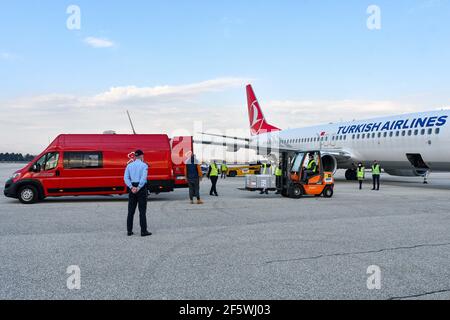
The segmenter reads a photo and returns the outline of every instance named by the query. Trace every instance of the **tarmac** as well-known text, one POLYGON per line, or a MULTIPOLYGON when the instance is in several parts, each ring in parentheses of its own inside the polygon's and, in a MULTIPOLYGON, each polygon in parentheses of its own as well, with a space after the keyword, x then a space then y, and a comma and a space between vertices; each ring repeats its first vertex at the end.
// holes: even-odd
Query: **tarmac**
MULTIPOLYGON (((337 172, 334 198, 320 198, 286 199, 274 194, 266 195, 238 190, 244 186, 244 178, 228 178, 218 182, 219 197, 209 197, 209 181, 205 180, 200 187, 205 205, 189 205, 187 190, 151 196, 148 213, 151 237, 126 236, 127 197, 82 197, 54 198, 35 205, 25 205, 3 196, 3 182, 22 165, 0 163, 0 299, 281 299, 450 299, 450 214, 449 210, 450 174, 431 174, 428 185, 423 185, 421 178, 382 176, 382 190, 372 191, 369 179, 360 192, 356 183, 344 181, 343 172, 337 172), (80 268, 81 289, 69 290, 67 267, 74 265, 80 268), (368 266, 377 266, 380 271, 380 289, 368 289, 368 266)), ((135 231, 139 231, 138 213, 135 220, 135 231)))

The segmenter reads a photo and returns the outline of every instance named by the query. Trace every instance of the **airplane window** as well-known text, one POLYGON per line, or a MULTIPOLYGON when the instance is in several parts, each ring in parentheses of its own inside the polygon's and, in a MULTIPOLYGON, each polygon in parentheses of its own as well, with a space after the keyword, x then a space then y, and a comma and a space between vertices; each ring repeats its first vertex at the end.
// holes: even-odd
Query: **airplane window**
POLYGON ((345 140, 347 140, 347 136, 345 134, 344 139, 345 140))
POLYGON ((415 136, 417 136, 419 132, 419 130, 415 130, 414 133, 415 136))
POLYGON ((360 134, 358 134, 357 137, 357 139, 360 139, 360 134))
POLYGON ((432 129, 428 129, 428 135, 431 135, 432 133, 432 129))
POLYGON ((400 132, 398 131, 396 131, 396 137, 399 137, 400 136, 400 132))
POLYGON ((384 132, 383 137, 386 138, 387 136, 387 132, 384 132))
POLYGON ((325 141, 328 141, 328 135, 325 139, 325 141))
POLYGON ((353 141, 354 140, 356 136, 355 135, 354 133, 352 136, 353 141))
POLYGON ((365 134, 362 134, 362 139, 366 138, 365 137, 365 134))
POLYGON ((372 133, 372 138, 375 138, 375 133, 372 133))
POLYGON ((402 131, 402 136, 406 136, 406 131, 402 131))
POLYGON ((390 137, 393 137, 393 134, 395 133, 391 132, 389 134, 390 137))
POLYGON ((421 135, 425 135, 426 130, 424 129, 421 130, 421 135))
POLYGON ((367 134, 367 139, 370 139, 371 137, 371 135, 369 134, 367 134))
POLYGON ((436 134, 440 134, 440 128, 436 128, 435 132, 436 134))
POLYGON ((411 136, 412 134, 412 130, 408 130, 408 136, 411 136))
POLYGON ((378 138, 381 138, 381 133, 378 133, 378 138))

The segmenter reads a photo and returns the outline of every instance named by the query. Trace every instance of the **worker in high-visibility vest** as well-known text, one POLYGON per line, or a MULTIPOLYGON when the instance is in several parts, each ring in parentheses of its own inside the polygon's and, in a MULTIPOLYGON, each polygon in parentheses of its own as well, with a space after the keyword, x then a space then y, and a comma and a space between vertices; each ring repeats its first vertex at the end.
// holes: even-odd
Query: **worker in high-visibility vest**
MULTIPOLYGON (((269 165, 266 163, 264 163, 263 162, 261 170, 262 168, 261 174, 264 175, 268 175, 270 174, 269 169, 269 165)), ((269 194, 269 190, 268 189, 264 189, 259 193, 262 194, 269 194)))
POLYGON ((277 190, 276 194, 280 194, 281 193, 282 183, 282 175, 283 177, 282 168, 282 163, 280 162, 278 166, 277 166, 275 170, 276 184, 278 191, 277 190))
POLYGON ((359 183, 359 187, 360 191, 362 189, 362 185, 365 178, 365 168, 361 162, 359 164, 358 162, 357 173, 357 179, 359 183))
POLYGON ((263 163, 261 169, 261 174, 263 175, 267 175, 268 173, 268 167, 267 163, 263 163))
POLYGON ((380 165, 377 160, 375 160, 372 166, 373 187, 372 191, 373 190, 379 190, 380 188, 380 181, 381 169, 380 165))
POLYGON ((307 182, 309 178, 313 177, 314 176, 317 174, 317 164, 314 157, 314 154, 311 153, 309 156, 309 159, 305 169, 304 179, 306 183, 307 182))
POLYGON ((222 179, 226 179, 227 174, 228 170, 228 168, 226 162, 224 161, 221 166, 221 177, 222 179))
POLYGON ((216 188, 219 177, 219 171, 218 166, 215 160, 212 161, 210 165, 207 176, 210 180, 212 184, 210 192, 210 195, 213 196, 213 195, 218 196, 217 188, 216 188))

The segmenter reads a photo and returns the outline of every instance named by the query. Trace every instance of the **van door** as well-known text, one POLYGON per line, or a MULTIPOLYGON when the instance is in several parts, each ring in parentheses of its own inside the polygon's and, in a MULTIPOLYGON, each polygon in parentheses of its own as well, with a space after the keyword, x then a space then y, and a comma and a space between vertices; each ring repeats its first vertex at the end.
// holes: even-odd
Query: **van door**
POLYGON ((62 165, 60 161, 60 152, 49 152, 41 157, 33 166, 31 175, 32 179, 39 180, 44 189, 46 194, 54 194, 58 193, 60 182, 60 171, 62 165))

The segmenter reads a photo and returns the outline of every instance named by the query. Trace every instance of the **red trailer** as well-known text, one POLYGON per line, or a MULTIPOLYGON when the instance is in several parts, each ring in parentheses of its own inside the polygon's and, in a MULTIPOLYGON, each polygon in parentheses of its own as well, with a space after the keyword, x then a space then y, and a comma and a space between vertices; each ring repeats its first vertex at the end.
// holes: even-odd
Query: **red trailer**
POLYGON ((6 183, 4 191, 5 196, 19 199, 24 204, 34 203, 47 197, 93 195, 118 195, 127 193, 127 189, 123 179, 124 171, 127 164, 133 160, 133 152, 139 148, 145 152, 145 161, 149 164, 148 187, 151 193, 169 192, 177 188, 188 187, 184 176, 185 170, 184 159, 189 156, 193 149, 192 137, 178 137, 170 140, 167 135, 113 135, 60 135, 38 156, 24 168, 16 172, 6 183))

